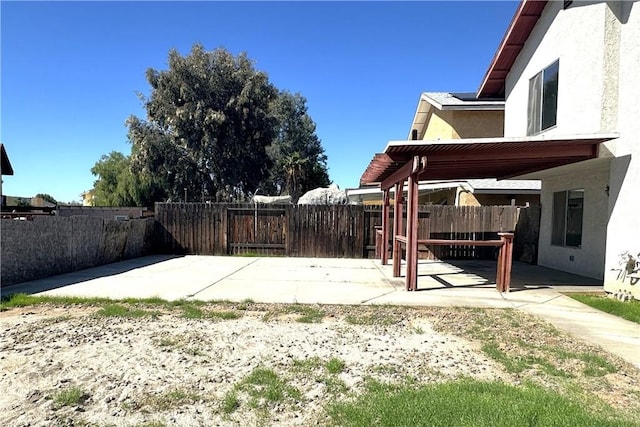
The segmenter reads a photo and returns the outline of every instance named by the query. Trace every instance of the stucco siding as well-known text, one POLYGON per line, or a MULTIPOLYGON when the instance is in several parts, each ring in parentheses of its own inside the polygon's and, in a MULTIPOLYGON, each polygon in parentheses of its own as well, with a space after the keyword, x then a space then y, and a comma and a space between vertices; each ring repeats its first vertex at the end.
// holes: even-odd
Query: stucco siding
POLYGON ((620 23, 620 40, 618 110, 617 124, 620 137, 616 143, 615 158, 612 162, 610 177, 610 187, 609 210, 611 215, 608 226, 606 260, 605 290, 614 293, 630 293, 640 300, 640 281, 632 277, 638 274, 640 254, 640 105, 637 98, 640 93, 640 19, 640 2, 621 2, 619 10, 613 9, 620 23), (629 268, 633 271, 622 273, 621 269, 629 268))
POLYGON ((423 140, 451 139, 454 138, 453 123, 453 111, 444 111, 436 109, 430 116, 423 140))
POLYGON ((608 215, 608 198, 605 191, 609 180, 609 173, 608 162, 599 162, 586 162, 592 165, 581 173, 575 173, 568 175, 560 175, 542 180, 541 204, 543 207, 541 215, 541 224, 539 240, 539 254, 538 263, 543 266, 598 279, 602 279, 604 275, 606 233, 608 215), (580 248, 556 246, 551 244, 552 222, 553 192, 573 190, 584 188, 584 200, 582 238, 582 244, 580 248), (592 166, 597 163, 597 167, 592 166))
POLYGON ((495 137, 499 137, 503 136, 504 126, 504 111, 454 111, 453 118, 454 138, 472 138, 495 137))
POLYGON ((604 81, 604 52, 603 43, 605 32, 605 12, 606 4, 602 2, 576 2, 566 10, 562 10, 563 2, 549 2, 506 79, 505 136, 526 136, 527 126, 527 112, 529 92, 529 79, 559 59, 559 75, 557 125, 545 131, 544 134, 578 134, 599 132, 601 127, 601 112, 604 81))

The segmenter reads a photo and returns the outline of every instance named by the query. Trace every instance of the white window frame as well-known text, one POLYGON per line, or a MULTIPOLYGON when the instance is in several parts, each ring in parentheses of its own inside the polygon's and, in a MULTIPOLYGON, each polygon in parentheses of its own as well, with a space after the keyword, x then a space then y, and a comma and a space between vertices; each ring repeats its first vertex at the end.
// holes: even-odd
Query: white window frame
POLYGON ((557 60, 529 79, 529 92, 527 116, 527 135, 534 135, 556 126, 557 122, 557 118, 559 81, 559 60, 557 60), (552 110, 550 115, 544 106, 551 106, 552 110), (555 81, 555 85, 553 78, 554 74, 556 76, 555 81))

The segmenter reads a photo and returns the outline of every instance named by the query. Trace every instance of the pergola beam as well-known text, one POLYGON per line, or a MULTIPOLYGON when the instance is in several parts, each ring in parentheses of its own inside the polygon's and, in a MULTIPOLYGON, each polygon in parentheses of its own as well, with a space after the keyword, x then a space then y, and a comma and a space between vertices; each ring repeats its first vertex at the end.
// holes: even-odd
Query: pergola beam
POLYGON ((389 193, 388 189, 383 191, 383 196, 382 219, 382 234, 381 265, 387 265, 388 261, 388 249, 389 244, 388 239, 389 229, 388 225, 389 209, 390 202, 389 193))
MULTIPOLYGON (((380 186, 383 191, 389 189, 395 185, 400 182, 404 185, 404 181, 408 178, 412 171, 413 167, 413 161, 409 160, 401 168, 396 171, 390 176, 383 181, 380 186)), ((402 194, 403 187, 402 185, 401 190, 402 194)), ((396 191, 396 195, 398 194, 396 191)))

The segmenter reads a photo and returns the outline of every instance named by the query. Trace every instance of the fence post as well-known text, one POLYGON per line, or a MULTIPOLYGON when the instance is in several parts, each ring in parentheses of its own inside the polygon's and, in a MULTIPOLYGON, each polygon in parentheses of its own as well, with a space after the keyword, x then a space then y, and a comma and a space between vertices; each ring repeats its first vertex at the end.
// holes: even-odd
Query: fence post
POLYGON ((513 244, 514 233, 498 233, 503 243, 500 250, 498 261, 498 277, 496 281, 497 288, 499 292, 509 292, 511 277, 513 244))

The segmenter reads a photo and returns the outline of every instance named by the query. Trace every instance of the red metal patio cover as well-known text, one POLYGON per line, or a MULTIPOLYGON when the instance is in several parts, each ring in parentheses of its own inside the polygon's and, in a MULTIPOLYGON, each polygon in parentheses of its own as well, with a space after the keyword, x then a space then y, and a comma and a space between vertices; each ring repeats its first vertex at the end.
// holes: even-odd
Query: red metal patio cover
POLYGON ((419 176, 419 180, 436 180, 490 178, 504 179, 598 157, 598 145, 603 142, 617 138, 618 134, 588 134, 590 135, 547 136, 512 138, 486 138, 431 141, 400 141, 390 142, 383 153, 376 154, 364 172, 360 181, 361 185, 374 184, 383 184, 382 189, 389 188, 396 182, 385 182, 401 169, 415 156, 427 156, 428 166, 419 176))
MULTIPOLYGON (((397 193, 403 188, 405 180, 409 178, 407 225, 407 236, 398 236, 398 221, 401 221, 402 197, 395 196, 394 222, 393 267, 395 277, 400 276, 399 241, 405 241, 407 248, 406 290, 417 290, 417 210, 418 198, 417 189, 419 180, 435 180, 493 178, 509 178, 586 160, 597 158, 600 143, 616 138, 618 134, 592 134, 567 136, 543 136, 512 138, 487 138, 440 141, 404 141, 390 142, 383 153, 376 154, 361 177, 361 185, 378 183, 383 191, 385 212, 388 208, 388 191, 394 185, 397 193)), ((513 235, 504 236, 498 264, 497 285, 501 292, 508 291, 511 267, 511 244, 513 235)), ((382 237, 386 240, 388 226, 386 213, 383 217, 382 237)), ((381 262, 386 263, 386 244, 381 262)))

